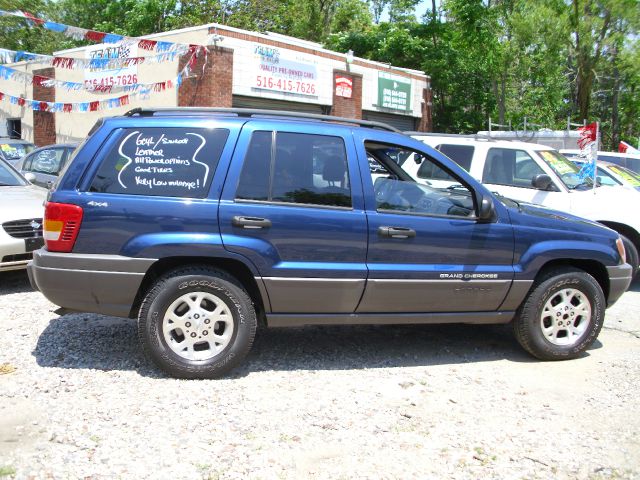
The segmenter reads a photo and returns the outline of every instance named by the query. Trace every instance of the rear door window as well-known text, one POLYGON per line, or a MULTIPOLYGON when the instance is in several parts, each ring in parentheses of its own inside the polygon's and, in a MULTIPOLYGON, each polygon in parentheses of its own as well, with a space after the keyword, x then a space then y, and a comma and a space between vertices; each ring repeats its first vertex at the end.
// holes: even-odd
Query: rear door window
POLYGON ((115 144, 102 159, 98 171, 91 184, 90 191, 104 193, 199 198, 206 197, 219 160, 229 134, 228 129, 176 128, 132 128, 121 131, 115 144))
POLYGON ((426 180, 441 180, 454 181, 453 177, 450 175, 443 169, 434 163, 425 159, 420 164, 417 174, 418 178, 426 180))
POLYGON ((500 148, 492 148, 488 151, 483 173, 483 183, 518 187, 525 188, 532 188, 532 179, 537 175, 544 174, 543 170, 536 162, 526 151, 500 148))
POLYGON ((262 131, 255 131, 252 136, 241 174, 235 199, 344 207, 351 207, 351 191, 344 140, 338 137, 297 133, 262 131))
POLYGON ((469 145, 440 144, 435 148, 454 161, 467 171, 470 171, 471 164, 474 152, 474 147, 469 145))

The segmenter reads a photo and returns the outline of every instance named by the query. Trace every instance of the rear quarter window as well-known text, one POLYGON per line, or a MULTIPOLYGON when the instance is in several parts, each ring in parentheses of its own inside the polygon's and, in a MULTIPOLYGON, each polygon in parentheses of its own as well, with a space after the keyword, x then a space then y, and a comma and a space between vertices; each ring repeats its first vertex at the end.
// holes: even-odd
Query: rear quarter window
POLYGON ((127 128, 120 132, 114 146, 102 158, 100 166, 91 184, 90 191, 103 193, 196 198, 206 197, 214 174, 229 133, 227 129, 209 129, 161 128, 127 128))

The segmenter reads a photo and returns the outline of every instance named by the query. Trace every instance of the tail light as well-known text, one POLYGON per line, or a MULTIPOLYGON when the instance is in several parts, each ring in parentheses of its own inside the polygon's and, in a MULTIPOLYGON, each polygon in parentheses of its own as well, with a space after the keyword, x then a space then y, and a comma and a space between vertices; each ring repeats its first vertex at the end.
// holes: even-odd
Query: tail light
POLYGON ((627 263, 626 262, 626 254, 624 245, 622 240, 619 236, 616 241, 616 244, 618 252, 621 258, 621 264, 627 263))
POLYGON ((71 252, 73 248, 82 221, 83 211, 81 207, 76 205, 59 203, 47 202, 45 205, 45 210, 43 234, 47 250, 54 252, 71 252))

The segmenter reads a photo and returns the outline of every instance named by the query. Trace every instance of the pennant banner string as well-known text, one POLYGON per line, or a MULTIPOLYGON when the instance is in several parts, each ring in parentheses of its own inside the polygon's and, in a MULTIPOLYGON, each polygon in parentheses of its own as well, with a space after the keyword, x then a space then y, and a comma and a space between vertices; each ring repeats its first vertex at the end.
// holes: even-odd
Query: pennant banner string
POLYGON ((83 69, 90 68, 93 70, 99 70, 103 69, 108 70, 144 64, 152 64, 173 61, 178 56, 188 53, 192 48, 185 45, 180 45, 180 48, 170 52, 166 52, 155 55, 136 57, 98 58, 89 59, 49 55, 40 54, 24 51, 17 51, 8 49, 0 48, 0 64, 4 64, 22 62, 29 64, 41 64, 66 69, 83 69))
MULTIPOLYGON (((169 80, 147 85, 142 85, 136 90, 126 94, 111 98, 86 102, 49 102, 19 97, 2 92, 0 92, 0 101, 4 100, 10 102, 11 104, 29 108, 35 111, 62 112, 64 113, 79 112, 90 112, 108 110, 128 105, 132 99, 148 99, 153 92, 159 92, 167 89, 181 86, 185 77, 191 73, 195 64, 195 54, 174 80, 169 80)), ((204 69, 207 63, 206 58, 202 69, 204 69)), ((47 81, 45 80, 36 80, 34 77, 34 81, 47 81)))
POLYGON ((163 53, 179 50, 184 44, 133 37, 96 31, 54 22, 47 21, 34 15, 24 11, 17 11, 11 12, 0 9, 0 16, 8 16, 20 18, 26 20, 30 25, 34 24, 42 28, 62 34, 75 40, 84 40, 96 43, 118 43, 125 42, 129 44, 137 44, 141 50, 163 53))
MULTIPOLYGON (((118 85, 95 83, 88 81, 82 83, 70 81, 66 81, 22 71, 8 66, 0 65, 0 79, 7 80, 11 80, 22 83, 47 87, 53 87, 62 88, 68 91, 78 91, 83 90, 100 93, 111 93, 119 91, 129 92, 144 89, 150 89, 155 91, 156 86, 164 84, 166 85, 167 81, 144 83, 135 83, 127 85, 118 85)), ((207 48, 199 48, 194 48, 191 56, 178 76, 184 76, 187 69, 191 69, 195 65, 198 55, 202 49, 207 57, 207 48)), ((177 82, 175 77, 172 82, 177 82)))
POLYGON ((73 112, 90 112, 126 106, 134 97, 148 98, 149 91, 140 91, 108 99, 89 102, 66 103, 62 102, 47 102, 20 97, 0 92, 0 101, 7 101, 11 104, 29 108, 35 111, 60 112, 68 113, 73 112))
POLYGON ((203 72, 207 65, 208 52, 205 46, 152 40, 95 31, 44 20, 27 12, 20 11, 10 12, 0 9, 0 16, 12 16, 26 20, 29 25, 35 25, 67 36, 76 40, 83 40, 99 43, 129 45, 137 45, 140 50, 158 52, 155 56, 114 58, 83 59, 36 54, 28 52, 0 49, 0 63, 14 63, 19 61, 48 64, 57 68, 70 68, 79 67, 97 69, 110 69, 147 63, 155 63, 172 60, 177 56, 191 52, 191 56, 175 79, 147 84, 138 84, 119 86, 92 85, 88 87, 81 83, 64 81, 24 72, 5 66, 0 66, 0 78, 9 79, 46 87, 60 87, 69 90, 87 90, 95 92, 111 92, 122 89, 126 94, 111 98, 86 102, 48 102, 18 97, 0 91, 0 101, 4 100, 16 105, 29 108, 35 111, 64 112, 91 112, 116 108, 128 105, 133 98, 146 99, 153 92, 159 92, 182 85, 184 78, 189 75, 195 66, 200 52, 204 52, 205 58, 202 66, 203 72))

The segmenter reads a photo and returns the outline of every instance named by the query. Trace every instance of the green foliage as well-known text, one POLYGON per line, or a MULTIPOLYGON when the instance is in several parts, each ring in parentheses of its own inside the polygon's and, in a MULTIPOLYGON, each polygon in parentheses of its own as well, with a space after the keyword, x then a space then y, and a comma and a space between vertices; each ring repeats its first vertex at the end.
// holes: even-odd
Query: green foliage
MULTIPOLYGON (((601 121, 607 142, 613 148, 617 147, 617 132, 634 144, 640 131, 639 101, 640 71, 637 0, 443 0, 438 8, 434 1, 419 24, 413 17, 399 15, 394 20, 357 31, 345 31, 327 38, 327 47, 341 51, 352 49, 356 55, 423 71, 430 75, 434 98, 433 107, 434 131, 463 133, 486 129, 488 116, 501 123, 511 121, 515 128, 521 127, 524 120, 550 128, 565 128, 568 116, 574 121, 601 121), (577 3, 580 16, 573 11, 577 3), (614 98, 618 91, 617 106, 614 98)), ((376 19, 376 8, 392 8, 394 1, 371 1, 376 19)))
POLYGON ((0 466, 0 478, 10 477, 15 475, 16 474, 16 470, 14 467, 7 465, 3 466, 0 466))
MULTIPOLYGON (((56 50, 72 47, 74 43, 61 38, 59 34, 36 27, 31 27, 22 19, 11 17, 0 17, 0 48, 5 48, 13 50, 22 50, 43 53, 50 53, 56 50)), ((54 8, 49 0, 0 0, 0 9, 8 11, 23 10, 35 14, 41 14, 49 19, 54 13, 54 8)))
MULTIPOLYGON (((134 36, 209 23, 218 23, 255 31, 270 31, 324 43, 327 48, 345 52, 351 49, 358 56, 426 72, 432 78, 434 131, 463 133, 486 128, 488 116, 502 123, 521 124, 523 120, 553 128, 564 128, 568 116, 574 121, 601 121, 606 143, 615 148, 620 139, 636 144, 640 130, 640 38, 640 11, 637 0, 446 0, 426 2, 415 0, 0 0, 0 8, 7 10, 25 10, 49 19, 86 28, 134 36), (415 15, 417 7, 425 9, 419 22, 415 15)), ((0 47, 47 53, 83 44, 37 27, 29 27, 23 20, 0 16, 0 47)))

